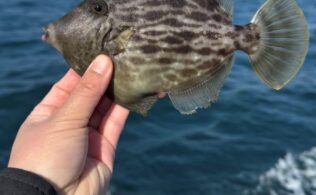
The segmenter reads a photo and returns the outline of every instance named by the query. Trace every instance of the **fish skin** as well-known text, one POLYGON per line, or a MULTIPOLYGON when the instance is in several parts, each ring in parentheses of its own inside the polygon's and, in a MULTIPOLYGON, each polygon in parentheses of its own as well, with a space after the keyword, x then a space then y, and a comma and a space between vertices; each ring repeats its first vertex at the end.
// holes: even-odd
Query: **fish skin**
POLYGON ((86 0, 71 12, 59 20, 49 26, 47 30, 52 38, 51 44, 59 50, 75 71, 82 75, 96 55, 104 53, 111 57, 115 66, 115 71, 108 95, 117 103, 135 112, 146 114, 158 99, 159 92, 170 92, 174 90, 184 90, 202 82, 219 71, 224 61, 232 56, 237 49, 250 53, 255 52, 258 47, 259 33, 256 25, 252 24, 245 26, 233 26, 231 17, 221 8, 216 0, 132 0, 86 0), (96 13, 93 9, 96 4, 102 4, 106 8, 104 13, 96 13))

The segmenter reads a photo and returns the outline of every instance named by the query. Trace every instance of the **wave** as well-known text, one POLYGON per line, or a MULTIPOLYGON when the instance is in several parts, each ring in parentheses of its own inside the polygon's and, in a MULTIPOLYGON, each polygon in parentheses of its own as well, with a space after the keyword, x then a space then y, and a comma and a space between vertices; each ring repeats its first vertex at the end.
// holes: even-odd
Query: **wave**
POLYGON ((252 195, 301 195, 316 195, 316 147, 297 156, 290 153, 286 155, 284 159, 280 159, 276 165, 276 166, 260 177, 258 186, 252 191, 245 194, 252 195))

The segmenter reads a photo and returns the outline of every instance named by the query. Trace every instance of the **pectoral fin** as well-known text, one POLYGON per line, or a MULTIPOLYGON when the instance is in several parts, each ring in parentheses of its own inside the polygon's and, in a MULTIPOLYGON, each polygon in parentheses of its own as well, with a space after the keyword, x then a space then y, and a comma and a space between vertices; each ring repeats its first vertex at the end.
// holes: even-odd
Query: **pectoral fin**
POLYGON ((120 27, 122 28, 118 28, 111 31, 108 38, 107 39, 104 44, 105 52, 109 54, 110 55, 116 55, 124 51, 126 48, 130 39, 134 34, 136 30, 134 28, 130 27, 120 27))

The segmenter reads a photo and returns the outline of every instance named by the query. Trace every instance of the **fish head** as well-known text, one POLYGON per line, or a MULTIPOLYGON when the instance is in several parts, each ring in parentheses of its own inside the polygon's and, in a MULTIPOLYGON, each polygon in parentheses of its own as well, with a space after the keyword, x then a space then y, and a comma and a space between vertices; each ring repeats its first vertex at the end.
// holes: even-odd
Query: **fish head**
POLYGON ((81 75, 83 74, 93 59, 103 51, 103 41, 112 28, 108 19, 109 13, 109 6, 105 0, 86 0, 60 19, 50 24, 43 29, 45 33, 41 39, 53 46, 60 52, 75 71, 81 75))

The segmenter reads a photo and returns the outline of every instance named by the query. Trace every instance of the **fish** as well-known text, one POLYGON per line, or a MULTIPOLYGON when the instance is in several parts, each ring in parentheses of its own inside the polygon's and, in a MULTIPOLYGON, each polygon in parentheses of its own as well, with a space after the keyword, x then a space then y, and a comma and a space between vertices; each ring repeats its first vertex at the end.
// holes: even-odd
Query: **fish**
POLYGON ((309 48, 309 36, 308 24, 302 10, 295 0, 267 0, 257 12, 249 24, 241 25, 233 24, 234 6, 234 0, 84 0, 76 7, 60 19, 45 27, 42 39, 56 48, 70 65, 79 75, 83 75, 94 58, 101 54, 107 55, 112 59, 114 66, 114 71, 110 86, 106 94, 110 98, 116 103, 134 112, 146 115, 162 94, 168 94, 175 108, 182 114, 191 114, 196 113, 198 109, 208 108, 219 99, 220 91, 229 75, 234 63, 234 53, 239 50, 248 54, 250 62, 258 77, 272 89, 279 90, 286 86, 297 74, 303 65, 309 48))

